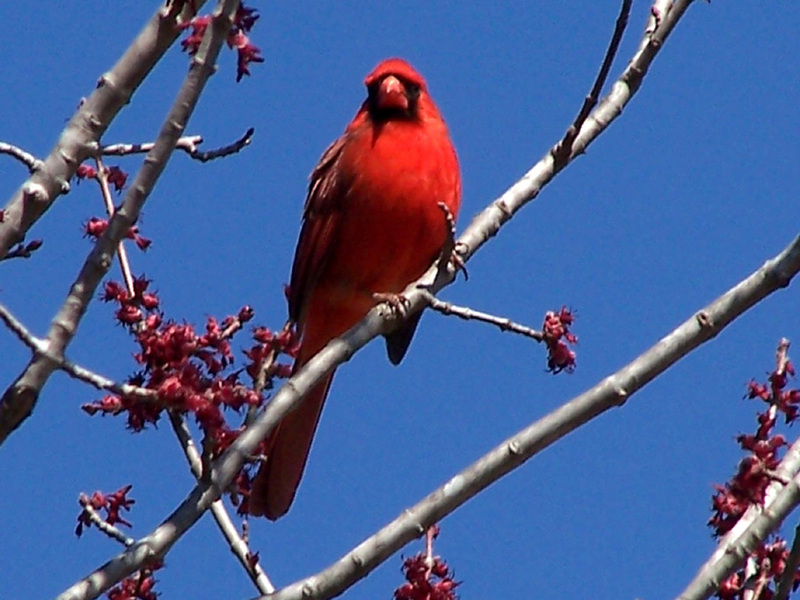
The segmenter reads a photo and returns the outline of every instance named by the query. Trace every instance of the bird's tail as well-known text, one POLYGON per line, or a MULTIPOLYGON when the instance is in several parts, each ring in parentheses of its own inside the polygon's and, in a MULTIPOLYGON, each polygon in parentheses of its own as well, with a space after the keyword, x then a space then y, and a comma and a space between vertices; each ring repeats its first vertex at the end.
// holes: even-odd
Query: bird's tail
MULTIPOLYGON (((258 516, 264 516, 271 520, 276 520, 287 512, 293 501, 303 473, 325 399, 328 393, 333 376, 332 372, 308 394, 299 408, 284 417, 271 437, 266 461, 261 467, 254 481, 249 501, 249 513, 258 516)), ((301 366, 298 361, 295 368, 301 366)))
MULTIPOLYGON (((294 498, 305 468, 312 442, 333 377, 332 372, 307 394, 298 408, 284 417, 268 440, 266 458, 254 480, 249 501, 249 513, 275 521, 288 511, 294 498)), ((358 320, 358 315, 322 304, 315 304, 308 310, 308 317, 302 328, 302 343, 294 365, 295 372, 307 362, 332 339, 340 335, 358 320)))

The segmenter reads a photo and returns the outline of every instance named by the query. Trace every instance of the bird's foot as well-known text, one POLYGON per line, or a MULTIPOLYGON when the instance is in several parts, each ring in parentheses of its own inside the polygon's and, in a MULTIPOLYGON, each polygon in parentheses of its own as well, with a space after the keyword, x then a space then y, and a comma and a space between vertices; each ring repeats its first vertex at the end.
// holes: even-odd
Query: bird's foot
POLYGON ((389 293, 377 292, 372 294, 372 299, 377 303, 384 303, 388 305, 391 316, 395 318, 404 318, 411 302, 404 295, 395 293, 389 293))
POLYGON ((468 248, 466 244, 455 241, 455 220, 453 215, 448 206, 443 202, 439 202, 438 206, 444 213, 447 237, 440 256, 439 265, 439 269, 446 269, 451 262, 456 273, 463 272, 466 281, 469 277, 463 257, 468 252, 468 248))

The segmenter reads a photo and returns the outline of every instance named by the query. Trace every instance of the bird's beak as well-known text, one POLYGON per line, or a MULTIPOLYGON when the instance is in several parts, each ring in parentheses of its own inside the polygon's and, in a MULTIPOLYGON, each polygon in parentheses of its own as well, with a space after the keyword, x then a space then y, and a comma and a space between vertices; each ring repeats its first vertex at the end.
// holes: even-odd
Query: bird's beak
POLYGON ((409 101, 404 84, 395 76, 389 75, 381 81, 378 92, 378 105, 381 109, 390 110, 408 111, 409 107, 409 101))

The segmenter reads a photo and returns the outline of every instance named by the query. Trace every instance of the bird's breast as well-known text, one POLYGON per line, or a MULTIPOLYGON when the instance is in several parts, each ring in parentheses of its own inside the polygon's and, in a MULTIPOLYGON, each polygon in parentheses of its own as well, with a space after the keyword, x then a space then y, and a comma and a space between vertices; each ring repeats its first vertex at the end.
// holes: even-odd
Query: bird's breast
POLYGON ((460 195, 459 169, 456 156, 443 123, 428 125, 409 122, 388 122, 381 126, 371 127, 354 135, 343 152, 339 165, 345 188, 340 219, 338 240, 327 263, 330 267, 320 278, 320 284, 338 286, 347 291, 398 293, 427 269, 440 252, 446 240, 447 228, 445 213, 439 204, 444 203, 455 217, 459 209, 460 195))

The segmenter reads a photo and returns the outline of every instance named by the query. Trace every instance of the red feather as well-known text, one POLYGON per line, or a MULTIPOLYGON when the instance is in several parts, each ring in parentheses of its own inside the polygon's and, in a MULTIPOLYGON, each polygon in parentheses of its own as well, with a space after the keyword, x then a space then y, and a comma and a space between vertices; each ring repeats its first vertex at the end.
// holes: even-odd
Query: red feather
MULTIPOLYGON (((429 95, 424 79, 405 61, 395 58, 380 63, 365 79, 369 95, 341 138, 328 147, 312 174, 292 271, 289 296, 289 316, 297 325, 302 344, 294 369, 298 369, 334 338, 353 327, 374 305, 373 293, 400 293, 409 283, 420 277, 439 255, 447 239, 447 224, 439 203, 445 203, 454 217, 458 214, 461 197, 460 173, 456 154, 443 119, 429 95)), ((301 478, 317 424, 333 373, 307 396, 300 407, 283 419, 272 438, 271 448, 256 478, 250 500, 250 512, 275 520, 289 510, 301 478)), ((392 362, 398 363, 407 349, 418 319, 413 319, 386 340, 392 362)))

